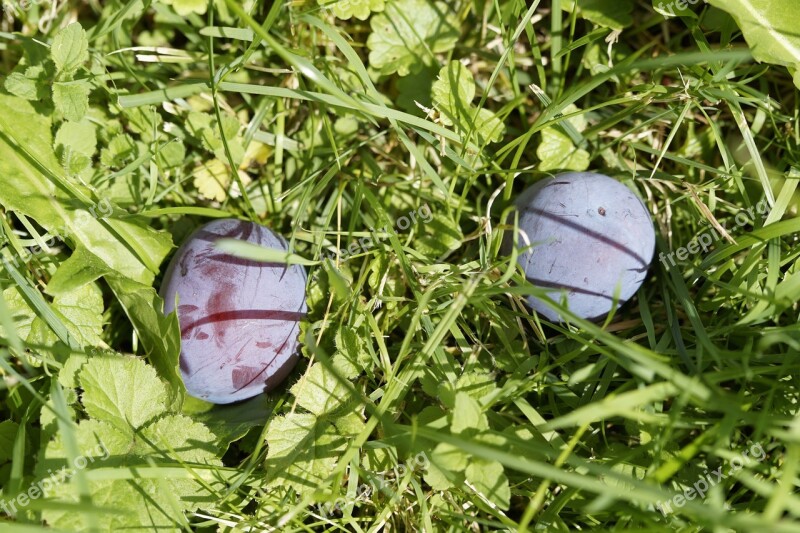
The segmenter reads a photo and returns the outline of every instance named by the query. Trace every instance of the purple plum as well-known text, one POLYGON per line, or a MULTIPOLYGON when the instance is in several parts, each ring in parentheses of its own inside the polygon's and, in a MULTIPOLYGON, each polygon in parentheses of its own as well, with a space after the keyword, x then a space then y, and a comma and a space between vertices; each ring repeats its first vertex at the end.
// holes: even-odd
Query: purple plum
MULTIPOLYGON (((525 190, 515 203, 520 213, 519 225, 522 234, 517 236, 517 245, 523 248, 533 244, 518 258, 527 278, 535 286, 555 289, 547 295, 558 302, 564 293, 569 310, 582 318, 594 320, 604 317, 611 311, 617 288, 620 304, 632 297, 643 283, 654 254, 655 234, 650 214, 639 198, 623 184, 602 174, 583 172, 570 172, 544 179, 525 190)), ((565 318, 534 296, 528 296, 529 305, 550 320, 564 322, 565 318)))
POLYGON ((178 295, 178 315, 181 331, 180 371, 188 393, 192 396, 214 403, 225 404, 249 398, 276 387, 291 371, 297 362, 299 323, 306 314, 306 272, 302 266, 259 262, 240 258, 224 253, 215 248, 215 241, 225 238, 239 239, 270 248, 288 250, 286 241, 265 227, 249 222, 232 219, 211 221, 197 229, 181 246, 171 261, 161 286, 161 294, 165 302, 165 313, 173 312, 178 295))

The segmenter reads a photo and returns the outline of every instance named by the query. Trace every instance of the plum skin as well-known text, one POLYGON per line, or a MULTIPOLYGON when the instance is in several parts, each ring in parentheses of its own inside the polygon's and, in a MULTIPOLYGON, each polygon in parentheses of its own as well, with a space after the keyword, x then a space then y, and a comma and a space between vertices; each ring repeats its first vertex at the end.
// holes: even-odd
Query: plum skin
POLYGON ((172 258, 161 286, 165 314, 172 312, 178 295, 178 315, 181 331, 180 372, 189 395, 217 404, 224 404, 247 399, 274 388, 291 372, 299 358, 297 354, 299 323, 306 315, 306 272, 302 266, 259 262, 235 257, 215 249, 215 241, 224 238, 239 239, 270 248, 288 250, 288 245, 284 239, 263 226, 234 219, 221 219, 205 224, 191 234, 172 258))
MULTIPOLYGON (((645 279, 655 251, 655 233, 650 214, 640 199, 622 183, 602 174, 587 172, 568 172, 544 179, 525 190, 515 202, 519 215, 519 226, 521 235, 517 236, 517 247, 533 245, 521 254, 518 259, 528 281, 539 287, 555 289, 547 296, 558 302, 564 293, 569 310, 581 318, 595 320, 607 315, 612 309, 615 292, 619 283, 619 304, 623 303, 633 296, 645 279)), ((552 321, 565 322, 566 318, 533 295, 527 297, 528 305, 552 321)))

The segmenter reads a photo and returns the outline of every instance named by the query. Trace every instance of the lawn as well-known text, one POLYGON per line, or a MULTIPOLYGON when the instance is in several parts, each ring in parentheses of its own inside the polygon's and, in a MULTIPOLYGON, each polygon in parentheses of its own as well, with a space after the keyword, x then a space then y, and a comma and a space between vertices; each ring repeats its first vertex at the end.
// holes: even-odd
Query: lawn
MULTIPOLYGON (((0 531, 555 531, 587 530, 800 532, 800 212, 800 11, 792 0, 3 0, 0 54, 0 531), (519 261, 542 243, 512 243, 525 230, 516 200, 526 188, 567 171, 603 173, 640 199, 656 233, 653 260, 634 296, 618 303, 596 320, 586 319, 550 288, 530 282, 519 261), (198 276, 199 291, 227 295, 233 307, 269 290, 278 304, 298 294, 305 307, 289 338, 299 358, 286 379, 249 399, 216 405, 197 398, 185 374, 192 355, 220 360, 219 372, 202 380, 222 386, 236 351, 224 343, 200 354, 189 343, 183 311, 164 314, 163 289, 177 274, 166 269, 174 256, 181 276, 198 276), (277 248, 211 238, 208 249, 232 263, 270 272, 306 271, 305 288, 272 274, 252 286, 209 274, 180 255, 198 227, 223 218, 257 223, 286 240, 277 248), (531 299, 553 312, 535 312, 531 299)), ((559 256, 577 272, 591 271, 576 248, 559 256)), ((251 318, 252 340, 274 326, 251 318)))

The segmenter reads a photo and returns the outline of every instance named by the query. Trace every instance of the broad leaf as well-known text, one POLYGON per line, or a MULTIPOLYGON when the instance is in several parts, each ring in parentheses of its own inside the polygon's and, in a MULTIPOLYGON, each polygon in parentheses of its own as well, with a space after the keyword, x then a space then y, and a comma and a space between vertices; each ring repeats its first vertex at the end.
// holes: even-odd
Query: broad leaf
POLYGON ((493 112, 487 109, 479 109, 471 104, 475 96, 475 83, 472 73, 461 63, 457 61, 451 61, 448 65, 442 68, 439 73, 439 77, 432 87, 432 101, 441 114, 443 122, 448 125, 455 125, 465 137, 470 134, 474 140, 475 136, 481 145, 501 140, 505 131, 505 126, 496 116, 493 112))
POLYGON ((271 420, 267 432, 267 440, 269 447, 267 458, 268 483, 272 486, 279 485, 291 486, 300 494, 312 493, 328 476, 336 465, 339 457, 347 447, 351 439, 363 429, 364 425, 360 415, 353 413, 331 421, 321 421, 311 414, 291 413, 271 420))
POLYGON ((83 391, 82 402, 86 411, 90 416, 107 422, 124 431, 131 431, 140 427, 166 411, 167 390, 164 384, 157 376, 155 370, 140 359, 132 357, 94 357, 82 368, 79 378, 83 391))
MULTIPOLYGON (((755 58, 759 61, 787 66, 795 73, 800 73, 800 34, 797 29, 800 25, 800 13, 796 0, 708 0, 710 4, 729 13, 735 19, 752 51, 755 58)), ((795 75, 795 84, 800 88, 800 76, 795 75)))
POLYGON ((104 209, 98 209, 98 204, 84 201, 91 196, 87 189, 76 183, 68 183, 54 152, 49 119, 37 113, 27 100, 0 94, 0 202, 6 209, 19 212, 35 220, 49 232, 67 239, 72 246, 82 246, 119 275, 150 286, 164 258, 172 247, 171 236, 166 233, 158 233, 150 228, 147 220, 128 216, 124 218, 104 217, 104 209))
POLYGON ((305 374, 291 389, 292 394, 297 398, 297 404, 318 417, 333 413, 339 409, 348 401, 349 395, 347 388, 337 380, 335 376, 320 363, 315 363, 307 370, 305 374))
POLYGON ((51 56, 56 67, 57 72, 64 80, 64 77, 71 78, 72 74, 89 59, 88 48, 88 40, 85 31, 78 22, 73 22, 56 34, 51 47, 51 56))
POLYGON ((371 20, 372 32, 367 41, 370 65, 384 75, 396 73, 401 76, 420 71, 424 65, 432 65, 436 58, 432 55, 452 50, 459 38, 458 21, 449 4, 424 0, 390 0, 386 5, 384 12, 376 15, 371 20))
POLYGON ((488 421, 478 402, 465 392, 458 391, 455 397, 455 405, 452 414, 451 431, 457 434, 467 430, 483 430, 488 429, 488 421))
POLYGON ((5 89, 12 94, 28 100, 38 100, 41 96, 40 92, 35 79, 31 79, 19 72, 12 72, 6 79, 4 83, 5 89))
POLYGON ((576 148, 568 136, 555 128, 545 128, 542 132, 542 139, 541 143, 537 149, 537 155, 541 161, 538 168, 542 171, 563 170, 583 171, 589 168, 590 160, 590 154, 584 150, 576 148))
MULTIPOLYGON (((542 140, 537 150, 537 156, 542 160, 538 168, 542 171, 563 170, 584 171, 590 166, 590 154, 582 149, 576 148, 568 135, 556 127, 549 127, 542 130, 542 140)), ((587 121, 582 113, 566 120, 576 131, 581 132, 587 128, 587 121)), ((563 114, 570 115, 580 110, 575 104, 571 104, 563 110, 563 114)))
POLYGON ((53 101, 57 110, 62 113, 67 120, 75 121, 79 121, 87 114, 89 107, 89 86, 84 82, 55 82, 53 85, 53 101))
POLYGON ((345 20, 354 17, 359 20, 366 20, 372 12, 376 12, 383 11, 385 4, 385 0, 317 0, 318 4, 324 7, 329 7, 337 18, 345 20))
POLYGON ((470 464, 465 469, 466 478, 478 492, 501 509, 505 510, 509 508, 510 500, 510 490, 508 478, 505 476, 503 465, 496 461, 489 461, 477 458, 473 458, 470 464))
MULTIPOLYGON (((66 327, 71 336, 83 347, 104 347, 105 343, 101 339, 103 328, 103 317, 104 305, 102 292, 96 283, 87 283, 70 291, 59 293, 53 300, 52 307, 57 316, 66 327)), ((31 326, 31 334, 28 338, 29 342, 41 345, 51 345, 58 341, 56 334, 50 329, 42 318, 36 317, 31 326)))
POLYGON ((598 25, 610 28, 616 30, 621 30, 632 25, 633 21, 632 14, 635 4, 634 0, 565 0, 562 4, 563 8, 570 11, 574 10, 577 2, 578 14, 582 17, 598 25))

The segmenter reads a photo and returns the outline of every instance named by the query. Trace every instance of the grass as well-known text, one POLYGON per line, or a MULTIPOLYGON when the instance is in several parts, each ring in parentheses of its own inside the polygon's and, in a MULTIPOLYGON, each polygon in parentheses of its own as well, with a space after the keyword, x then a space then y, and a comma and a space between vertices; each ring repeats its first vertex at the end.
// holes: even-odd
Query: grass
MULTIPOLYGON (((77 471, 72 482, 2 519, 3 531, 110 529, 221 531, 568 530, 580 529, 798 531, 800 442, 797 378, 800 355, 797 188, 800 133, 798 91, 787 68, 756 62, 732 19, 708 6, 695 6, 701 17, 665 18, 639 0, 619 35, 559 2, 499 0, 447 4, 461 29, 448 50, 418 54, 411 78, 375 73, 367 44, 370 21, 338 19, 315 2, 217 2, 184 16, 160 1, 61 2, 54 16, 39 5, 1 24, 3 81, 25 71, 67 23, 78 20, 87 32, 89 56, 67 83, 91 85, 86 122, 98 139, 81 164, 79 138, 58 144, 25 132, 31 116, 42 116, 49 136, 69 122, 46 90, 26 114, 0 119, 2 253, 0 435, 0 485, 6 502, 45 477, 47 461, 73 462, 86 451, 87 428, 119 423, 94 410, 85 375, 93 359, 142 355, 168 389, 163 413, 186 441, 172 441, 130 426, 129 448, 77 471), (152 313, 167 251, 154 242, 166 236, 178 245, 195 226, 216 217, 251 218, 286 236, 297 261, 307 265, 309 314, 301 329, 303 359, 284 387, 243 404, 214 407, 186 398, 177 379, 176 322, 152 313), (658 235, 656 258, 639 294, 605 321, 592 323, 571 315, 570 324, 552 324, 532 313, 523 300, 542 291, 527 283, 501 245, 513 228, 513 200, 525 187, 550 174, 537 151, 548 127, 588 154, 591 168, 619 179, 638 193, 651 212, 658 235), (489 143, 475 112, 448 114, 431 102, 429 85, 449 60, 464 61, 475 80, 476 97, 464 106, 493 111, 505 127, 501 140, 489 143), (658 260, 712 227, 728 231, 709 253, 693 253, 674 265, 658 260), (654 509, 720 469, 731 474, 665 514, 654 509), (104 198, 115 204, 115 212, 81 236, 82 214, 104 198), (427 204, 433 217, 401 231, 395 221, 427 204), (25 193, 28 184, 49 188, 60 211, 25 193), (738 224, 736 216, 766 199, 767 217, 738 224), (370 235, 375 244, 346 257, 324 258, 370 235), (765 453, 731 473, 732 461, 756 445, 765 453), (113 255, 72 261, 84 270, 69 270, 67 259, 105 248, 113 255), (356 362, 353 376, 342 371, 342 357, 356 362), (142 263, 139 274, 109 267, 142 263), (429 468, 405 468, 416 458, 424 456, 429 468), (142 238, 142 225, 162 237, 142 238), (59 247, 40 246, 60 234, 59 247), (217 199, 199 189, 216 185, 217 199), (54 279, 71 290, 54 291, 54 279), (218 159, 222 172, 207 170, 218 159)), ((107 392, 128 377, 109 374, 107 392)), ((149 405, 133 389, 130 406, 149 405)))

